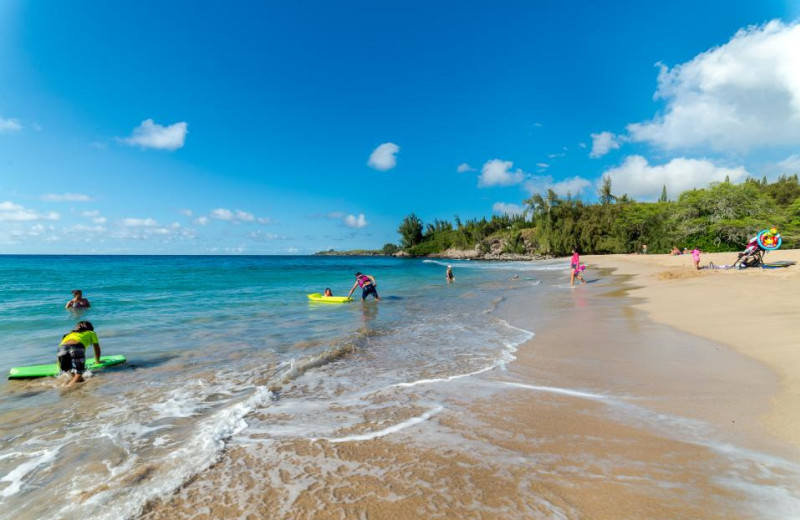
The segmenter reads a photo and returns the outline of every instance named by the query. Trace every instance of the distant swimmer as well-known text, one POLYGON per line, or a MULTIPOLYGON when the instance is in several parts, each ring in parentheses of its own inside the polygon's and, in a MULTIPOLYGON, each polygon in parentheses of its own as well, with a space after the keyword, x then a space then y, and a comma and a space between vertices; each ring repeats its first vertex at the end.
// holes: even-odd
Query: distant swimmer
POLYGON ((331 297, 333 296, 332 292, 330 288, 326 288, 324 292, 324 296, 327 297, 331 297))
POLYGON ((89 308, 91 303, 87 299, 83 297, 81 290, 72 290, 73 298, 67 302, 65 308, 70 309, 76 309, 89 308))
POLYGON ((101 351, 99 341, 92 324, 88 321, 80 321, 72 331, 64 335, 58 349, 57 358, 57 363, 61 371, 72 374, 71 380, 67 384, 70 386, 84 381, 82 375, 85 371, 85 349, 93 345, 95 356, 95 361, 100 364, 101 351))
POLYGON ((446 279, 448 284, 455 281, 455 278, 452 270, 452 266, 451 265, 447 265, 446 274, 446 279))
POLYGON ((367 296, 371 294, 375 300, 380 301, 376 288, 377 285, 374 277, 357 272, 355 275, 356 280, 347 297, 351 297, 357 286, 362 288, 362 300, 365 300, 367 296))

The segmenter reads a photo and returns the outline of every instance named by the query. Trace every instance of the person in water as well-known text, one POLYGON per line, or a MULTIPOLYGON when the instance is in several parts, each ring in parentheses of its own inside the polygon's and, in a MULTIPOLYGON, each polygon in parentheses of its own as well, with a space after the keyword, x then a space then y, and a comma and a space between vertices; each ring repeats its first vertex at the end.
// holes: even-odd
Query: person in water
POLYGON ((331 297, 333 296, 332 292, 330 288, 326 288, 324 292, 324 296, 327 297, 331 297))
POLYGON ((357 286, 362 288, 362 300, 365 300, 367 296, 371 294, 375 300, 380 301, 376 288, 376 282, 374 277, 357 272, 355 275, 356 280, 347 297, 351 297, 357 286))
POLYGON ((89 308, 91 303, 87 299, 83 297, 81 290, 72 290, 73 298, 67 302, 65 308, 70 309, 76 309, 89 308))
POLYGON ((57 358, 58 365, 61 371, 72 374, 70 381, 66 384, 70 386, 84 381, 82 374, 85 372, 85 350, 90 346, 94 347, 95 361, 100 364, 101 351, 99 341, 91 322, 87 321, 80 321, 72 331, 64 335, 58 349, 57 358))
POLYGON ((576 277, 584 284, 586 283, 581 274, 580 257, 577 249, 573 248, 572 250, 571 265, 571 280, 570 285, 573 286, 576 277))
POLYGON ((451 265, 447 265, 446 274, 446 279, 448 284, 455 281, 455 278, 452 270, 452 266, 451 265))

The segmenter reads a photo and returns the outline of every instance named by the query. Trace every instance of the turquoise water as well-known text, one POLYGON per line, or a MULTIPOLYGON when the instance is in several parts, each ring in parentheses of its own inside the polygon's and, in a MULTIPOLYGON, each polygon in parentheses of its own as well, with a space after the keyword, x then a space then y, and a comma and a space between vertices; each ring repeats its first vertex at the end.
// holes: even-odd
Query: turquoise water
MULTIPOLYGON (((167 493, 213 462, 228 441, 243 430, 257 431, 260 425, 253 412, 271 408, 289 387, 294 397, 305 395, 309 402, 427 378, 447 378, 486 370, 511 360, 514 348, 532 335, 490 314, 508 280, 510 265, 454 263, 457 283, 445 284, 445 263, 387 258, 315 257, 77 256, 1 256, 0 273, 3 345, 0 349, 0 368, 53 362, 59 340, 79 319, 93 322, 104 354, 124 354, 128 364, 96 374, 74 391, 60 389, 61 379, 0 382, 0 500, 8 511, 27 511, 22 515, 0 512, 0 518, 59 517, 76 514, 114 518, 135 512, 154 497, 167 493), (376 277, 382 301, 358 301, 340 305, 310 303, 305 294, 331 288, 335 295, 346 295, 358 270, 376 277), (55 504, 45 498, 57 493, 80 497, 97 482, 107 483, 103 490, 92 493, 95 510, 85 504, 55 504), (63 309, 72 289, 81 289, 93 306, 81 312, 63 309), (129 490, 127 480, 144 466, 151 476, 147 484, 129 490), (323 376, 310 386, 298 386, 295 380, 312 369, 323 376), (70 453, 81 453, 80 463, 71 460, 70 453)), ((283 432, 322 438, 358 419, 358 415, 313 413, 298 409, 281 417, 283 432)), ((360 414, 373 405, 353 397, 353 410, 360 414)), ((277 421, 269 419, 272 435, 277 421)))

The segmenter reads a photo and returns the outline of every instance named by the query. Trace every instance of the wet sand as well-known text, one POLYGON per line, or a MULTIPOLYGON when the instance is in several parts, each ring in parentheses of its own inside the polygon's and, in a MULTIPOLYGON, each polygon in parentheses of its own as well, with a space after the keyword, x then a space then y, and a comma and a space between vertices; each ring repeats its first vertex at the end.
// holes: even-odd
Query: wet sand
MULTIPOLYGON (((232 443, 216 464, 161 501, 149 504, 142 519, 282 518, 296 519, 514 519, 543 518, 576 519, 794 518, 800 498, 798 456, 783 440, 766 435, 760 418, 770 410, 772 396, 783 391, 774 369, 724 345, 652 320, 640 307, 650 311, 649 302, 626 276, 610 276, 606 271, 601 277, 611 282, 573 289, 548 320, 531 311, 522 297, 506 306, 504 318, 519 326, 535 328, 537 337, 522 346, 509 367, 447 382, 388 389, 372 399, 397 404, 379 416, 365 416, 361 427, 325 441, 266 435, 232 443), (379 431, 399 424, 409 425, 391 433, 359 441, 358 434, 379 431)), ((636 259, 609 259, 609 266, 621 270, 636 259)), ((293 388, 286 387, 282 394, 289 399, 293 388)))
MULTIPOLYGON (((771 406, 759 419, 764 420, 772 433, 800 450, 800 290, 800 264, 781 269, 709 270, 695 271, 690 255, 609 255, 605 256, 584 257, 584 261, 594 266, 614 268, 617 273, 634 275, 632 282, 638 287, 632 294, 642 297, 636 308, 644 309, 653 320, 726 345, 763 364, 776 374, 779 389, 771 399, 771 406)), ((701 266, 712 262, 716 265, 732 264, 736 257, 735 253, 702 254, 701 266)), ((791 260, 800 262, 800 250, 779 250, 766 254, 766 261, 791 260)), ((740 379, 741 386, 746 389, 753 381, 740 379)))

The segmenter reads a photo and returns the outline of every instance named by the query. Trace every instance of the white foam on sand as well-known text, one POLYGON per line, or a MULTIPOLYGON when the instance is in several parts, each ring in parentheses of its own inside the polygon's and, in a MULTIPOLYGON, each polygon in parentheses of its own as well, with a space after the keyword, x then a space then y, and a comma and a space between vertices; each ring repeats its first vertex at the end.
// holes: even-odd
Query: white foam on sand
POLYGON ((413 417, 399 423, 383 429, 363 434, 353 435, 337 438, 312 438, 311 441, 324 440, 333 443, 339 443, 369 440, 386 436, 400 431, 428 420, 433 416, 443 411, 444 407, 440 406, 439 405, 419 416, 413 417))
POLYGON ((9 482, 8 486, 0 492, 1 497, 6 498, 19 492, 26 477, 36 470, 39 466, 49 465, 56 457, 61 447, 54 448, 31 453, 17 454, 29 458, 27 461, 22 463, 1 478, 0 482, 9 482))

